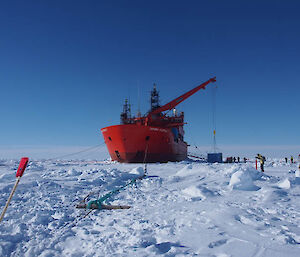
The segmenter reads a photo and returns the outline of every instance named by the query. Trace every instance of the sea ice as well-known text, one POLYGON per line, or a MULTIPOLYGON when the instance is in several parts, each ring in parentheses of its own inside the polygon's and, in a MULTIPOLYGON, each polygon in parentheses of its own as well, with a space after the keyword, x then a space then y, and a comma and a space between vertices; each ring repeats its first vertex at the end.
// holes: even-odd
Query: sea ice
MULTIPOLYGON (((28 168, 23 176, 0 227, 0 256, 7 256, 139 256, 174 256, 263 257, 286 256, 299 257, 300 195, 299 177, 290 174, 290 170, 295 170, 292 164, 283 164, 278 160, 270 160, 271 166, 267 161, 265 173, 254 170, 255 162, 228 164, 211 164, 187 161, 177 163, 147 164, 148 176, 111 196, 106 204, 119 205, 130 205, 131 209, 110 211, 106 210, 94 210, 89 215, 87 210, 79 210, 74 207, 88 195, 87 201, 97 199, 105 194, 122 186, 143 174, 145 169, 139 164, 123 164, 106 161, 63 160, 59 161, 36 160, 30 162, 28 168)), ((15 181, 14 171, 19 161, 9 160, 1 160, 0 179, 0 207, 3 208, 15 181)))

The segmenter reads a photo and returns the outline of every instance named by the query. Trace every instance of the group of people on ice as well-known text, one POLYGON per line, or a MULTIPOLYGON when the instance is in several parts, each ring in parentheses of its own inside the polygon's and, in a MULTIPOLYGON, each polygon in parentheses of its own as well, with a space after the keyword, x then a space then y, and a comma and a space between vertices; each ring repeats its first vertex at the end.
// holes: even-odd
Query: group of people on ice
MULTIPOLYGON (((262 172, 264 172, 264 164, 266 160, 266 158, 260 154, 256 154, 258 155, 255 157, 260 163, 260 167, 262 172)), ((300 171, 300 153, 298 156, 298 165, 299 163, 298 167, 300 171)), ((290 160, 292 164, 293 162, 294 164, 294 160, 292 155, 290 160)), ((286 164, 288 162, 288 158, 286 157, 285 156, 285 160, 286 164)))
MULTIPOLYGON (((225 163, 237 163, 235 162, 240 163, 240 159, 241 161, 240 157, 235 158, 237 157, 227 157, 225 163)), ((247 162, 247 158, 245 156, 243 159, 244 164, 245 163, 247 162)))
MULTIPOLYGON (((293 163, 294 163, 294 159, 292 155, 290 158, 290 162, 293 163)), ((285 162, 287 163, 288 162, 288 158, 286 156, 285 158, 285 162)), ((300 156, 299 154, 299 158, 300 160, 300 156)))

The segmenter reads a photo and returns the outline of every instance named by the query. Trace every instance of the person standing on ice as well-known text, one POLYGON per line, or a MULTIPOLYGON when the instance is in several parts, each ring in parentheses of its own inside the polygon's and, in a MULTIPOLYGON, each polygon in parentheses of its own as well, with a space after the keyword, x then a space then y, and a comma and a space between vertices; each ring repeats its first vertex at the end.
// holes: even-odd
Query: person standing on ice
POLYGON ((266 159, 265 158, 265 157, 260 154, 256 154, 258 155, 256 157, 254 157, 260 161, 260 167, 262 172, 264 172, 264 163, 266 159))
POLYGON ((293 163, 293 156, 291 156, 291 163, 293 163))

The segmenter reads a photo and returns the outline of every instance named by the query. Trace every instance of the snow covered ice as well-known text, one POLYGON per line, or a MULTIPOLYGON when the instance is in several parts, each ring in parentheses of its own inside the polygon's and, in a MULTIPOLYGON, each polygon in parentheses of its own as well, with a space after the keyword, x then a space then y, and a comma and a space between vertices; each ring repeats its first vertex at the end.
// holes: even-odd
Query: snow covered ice
MULTIPOLYGON (((136 164, 123 164, 107 162, 85 161, 39 161, 30 161, 4 218, 0 225, 0 256, 157 256, 178 256, 253 257, 300 256, 300 179, 296 164, 288 164, 275 160, 266 163, 265 172, 256 171, 254 162, 234 164, 210 164, 193 161, 174 163, 148 165, 148 176, 110 198, 105 204, 132 206, 127 210, 94 210, 87 217, 79 216, 87 211, 74 208, 81 199, 92 191, 91 199, 95 199, 141 175, 144 166, 136 164)), ((15 181, 15 172, 18 166, 18 161, 10 160, 0 160, 0 205, 2 210, 15 181)))

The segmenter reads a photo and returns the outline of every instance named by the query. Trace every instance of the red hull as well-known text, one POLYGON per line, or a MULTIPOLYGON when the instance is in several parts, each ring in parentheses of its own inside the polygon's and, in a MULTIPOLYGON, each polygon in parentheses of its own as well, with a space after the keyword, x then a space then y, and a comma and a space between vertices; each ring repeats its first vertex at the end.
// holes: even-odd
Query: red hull
POLYGON ((112 160, 127 163, 160 162, 177 161, 181 161, 187 158, 187 144, 174 136, 171 128, 165 128, 135 124, 127 124, 123 125, 118 125, 106 127, 101 129, 107 147, 112 160))

